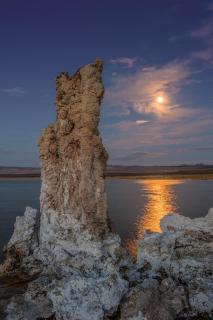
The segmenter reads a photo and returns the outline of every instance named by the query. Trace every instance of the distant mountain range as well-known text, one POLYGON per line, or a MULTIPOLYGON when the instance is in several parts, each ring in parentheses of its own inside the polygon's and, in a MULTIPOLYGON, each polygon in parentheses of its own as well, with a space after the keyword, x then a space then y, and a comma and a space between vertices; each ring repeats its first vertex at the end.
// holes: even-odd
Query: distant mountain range
MULTIPOLYGON (((151 175, 182 174, 197 174, 208 173, 213 174, 213 165, 198 164, 192 165, 187 165, 183 164, 178 166, 131 166, 113 165, 109 165, 106 172, 107 176, 131 176, 144 175, 142 176, 151 175)), ((40 168, 36 167, 14 167, 0 166, 0 177, 40 177, 40 168)))
POLYGON ((16 176, 21 175, 31 175, 40 176, 40 168, 30 167, 14 167, 0 166, 0 176, 7 175, 16 176))

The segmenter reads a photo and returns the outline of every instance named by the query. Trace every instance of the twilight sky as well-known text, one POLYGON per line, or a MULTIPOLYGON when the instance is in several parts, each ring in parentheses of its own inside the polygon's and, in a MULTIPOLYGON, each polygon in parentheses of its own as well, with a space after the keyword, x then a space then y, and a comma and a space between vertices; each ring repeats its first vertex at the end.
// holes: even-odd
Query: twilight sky
POLYGON ((0 39, 1 43, 0 66, 0 165, 25 166, 39 166, 36 143, 41 130, 54 120, 55 116, 54 104, 55 86, 54 80, 56 75, 62 71, 74 72, 79 66, 89 63, 99 55, 105 62, 103 78, 105 87, 105 97, 103 103, 100 128, 105 146, 110 156, 109 164, 152 165, 172 165, 184 163, 213 163, 213 0, 75 0, 38 0, 34 1, 24 0, 0 0, 0 39))

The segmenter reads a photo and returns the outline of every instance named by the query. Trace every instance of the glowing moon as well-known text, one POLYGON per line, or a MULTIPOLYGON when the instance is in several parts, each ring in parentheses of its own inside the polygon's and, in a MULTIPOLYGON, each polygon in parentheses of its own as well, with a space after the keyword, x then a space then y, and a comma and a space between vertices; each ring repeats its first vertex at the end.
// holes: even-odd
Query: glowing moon
POLYGON ((161 104, 165 101, 164 100, 163 96, 158 96, 156 99, 156 101, 160 104, 161 104))

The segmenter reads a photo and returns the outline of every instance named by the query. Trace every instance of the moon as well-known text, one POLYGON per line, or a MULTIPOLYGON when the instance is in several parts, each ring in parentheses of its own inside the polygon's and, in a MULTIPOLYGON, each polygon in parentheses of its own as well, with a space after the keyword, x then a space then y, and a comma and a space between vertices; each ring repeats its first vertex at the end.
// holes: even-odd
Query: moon
POLYGON ((156 99, 156 101, 160 104, 161 104, 165 101, 164 100, 163 96, 158 96, 156 99))

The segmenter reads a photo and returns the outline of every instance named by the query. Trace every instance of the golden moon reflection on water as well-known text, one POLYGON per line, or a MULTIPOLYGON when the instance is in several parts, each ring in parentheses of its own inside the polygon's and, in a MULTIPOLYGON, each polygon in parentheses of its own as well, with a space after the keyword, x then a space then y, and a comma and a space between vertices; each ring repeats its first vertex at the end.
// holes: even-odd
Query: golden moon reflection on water
POLYGON ((161 232, 160 225, 160 220, 166 215, 171 212, 178 213, 178 207, 176 201, 176 197, 173 186, 185 183, 183 180, 169 179, 152 179, 150 180, 138 180, 135 182, 141 185, 141 190, 146 199, 146 202, 143 211, 139 217, 136 222, 136 232, 135 239, 127 241, 127 246, 128 250, 133 257, 136 257, 137 253, 137 239, 143 238, 145 230, 149 230, 155 232, 161 232))

